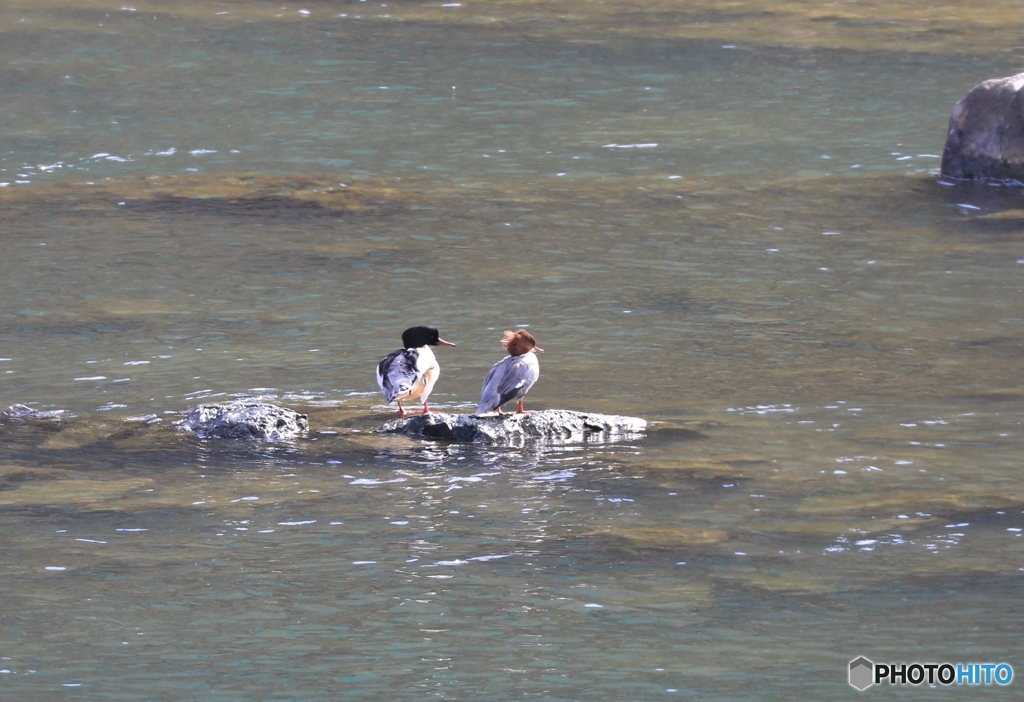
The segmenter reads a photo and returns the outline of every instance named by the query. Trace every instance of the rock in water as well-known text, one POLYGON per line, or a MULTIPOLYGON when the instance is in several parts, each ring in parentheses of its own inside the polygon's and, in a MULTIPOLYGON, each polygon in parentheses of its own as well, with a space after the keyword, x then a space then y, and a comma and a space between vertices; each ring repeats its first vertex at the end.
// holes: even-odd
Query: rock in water
POLYGON ((201 439, 219 438, 224 439, 259 439, 271 441, 288 440, 308 430, 309 425, 307 415, 270 404, 255 402, 236 402, 227 404, 203 404, 188 410, 186 418, 175 424, 178 428, 193 432, 201 439))
POLYGON ((529 441, 544 443, 576 443, 585 441, 630 438, 645 431, 648 422, 640 418, 550 409, 520 414, 457 415, 438 413, 411 416, 388 421, 377 431, 415 435, 434 439, 465 442, 477 442, 506 446, 520 446, 529 441))
POLYGON ((1024 72, 1013 76, 988 80, 974 87, 954 107, 950 118, 947 139, 942 156, 941 171, 943 176, 961 179, 991 179, 1024 182, 1024 72))
POLYGON ((3 417, 10 419, 60 419, 65 410, 37 410, 22 404, 14 404, 3 410, 3 417))

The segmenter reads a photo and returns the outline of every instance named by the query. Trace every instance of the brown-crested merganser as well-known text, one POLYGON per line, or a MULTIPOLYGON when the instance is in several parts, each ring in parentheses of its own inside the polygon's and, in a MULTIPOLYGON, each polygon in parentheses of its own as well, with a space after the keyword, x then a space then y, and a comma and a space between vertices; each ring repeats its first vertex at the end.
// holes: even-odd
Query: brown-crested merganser
POLYGON ((501 405, 513 400, 518 400, 516 413, 524 413, 523 398, 539 377, 539 363, 536 354, 544 351, 536 345, 536 340, 532 334, 522 329, 514 331, 505 331, 501 343, 510 354, 490 368, 485 378, 479 404, 475 414, 479 415, 495 410, 501 415, 501 405))
POLYGON ((440 338, 438 330, 430 326, 417 326, 405 330, 402 335, 403 348, 390 353, 378 363, 376 373, 377 380, 388 404, 397 400, 399 417, 406 413, 401 404, 403 400, 422 398, 423 414, 429 413, 428 398, 440 374, 440 368, 430 346, 456 346, 440 338))

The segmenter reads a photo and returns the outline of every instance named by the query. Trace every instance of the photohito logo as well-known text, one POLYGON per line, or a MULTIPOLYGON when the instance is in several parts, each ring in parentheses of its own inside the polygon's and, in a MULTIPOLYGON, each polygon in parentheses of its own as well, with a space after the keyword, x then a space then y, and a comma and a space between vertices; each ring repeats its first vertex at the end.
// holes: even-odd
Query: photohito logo
POLYGON ((891 685, 994 685, 1007 686, 1013 681, 1013 667, 1006 663, 874 663, 865 657, 861 656, 849 662, 849 684, 858 690, 862 691, 875 684, 887 683, 891 685))

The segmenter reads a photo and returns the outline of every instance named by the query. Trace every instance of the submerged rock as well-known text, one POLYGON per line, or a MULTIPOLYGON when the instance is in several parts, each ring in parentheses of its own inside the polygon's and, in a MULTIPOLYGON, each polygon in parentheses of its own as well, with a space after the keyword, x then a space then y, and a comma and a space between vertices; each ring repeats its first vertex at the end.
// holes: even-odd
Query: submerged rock
POLYGON ((274 405, 257 402, 234 402, 227 404, 204 404, 188 410, 186 418, 176 423, 177 428, 194 432, 199 438, 242 439, 257 439, 275 441, 291 439, 308 430, 309 425, 307 415, 274 405))
POLYGON ((518 446, 530 441, 553 443, 573 443, 591 440, 605 440, 631 437, 645 431, 648 422, 640 418, 551 409, 520 414, 455 415, 442 413, 433 413, 395 419, 384 424, 378 431, 388 433, 401 433, 435 439, 464 442, 478 442, 497 445, 518 446))
POLYGON ((950 118, 947 139, 942 156, 941 171, 943 176, 961 179, 991 179, 1024 182, 1024 73, 1012 76, 987 80, 974 87, 954 107, 950 118))
POLYGON ((679 550, 677 549, 714 546, 728 540, 729 536, 727 530, 716 528, 679 525, 657 527, 627 526, 609 528, 594 532, 595 535, 608 537, 623 541, 633 548, 679 550))
MULTIPOLYGON (((155 483, 151 478, 93 479, 58 478, 53 475, 42 475, 29 473, 30 479, 13 481, 0 491, 0 507, 35 507, 75 505, 81 507, 109 510, 115 510, 141 493, 155 483)), ((153 499, 151 491, 146 498, 145 504, 151 505, 153 499)))

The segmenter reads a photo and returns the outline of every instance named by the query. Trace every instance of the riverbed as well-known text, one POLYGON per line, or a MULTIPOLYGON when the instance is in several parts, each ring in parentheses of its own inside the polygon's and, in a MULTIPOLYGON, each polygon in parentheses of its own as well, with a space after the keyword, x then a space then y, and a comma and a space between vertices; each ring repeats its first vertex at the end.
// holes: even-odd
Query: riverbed
MULTIPOLYGON (((0 523, 5 534, 0 580, 5 615, 0 650, 0 697, 13 700, 832 699, 858 694, 847 683, 848 662, 1007 662, 1019 670, 1024 497, 1021 481, 1024 332, 1024 207, 1019 189, 945 182, 937 173, 951 107, 977 82, 1020 70, 1018 8, 993 1, 976 5, 612 2, 186 2, 50 0, 1 8, 0 295, 0 405, 25 404, 58 417, 0 422, 0 523), (642 438, 506 448, 379 435, 374 430, 397 413, 377 390, 373 368, 414 324, 433 324, 454 346, 435 349, 443 372, 429 403, 436 411, 472 413, 505 329, 527 327, 546 351, 526 406, 640 416, 650 423, 642 438), (200 441, 173 425, 190 406, 252 398, 308 413, 308 435, 282 443, 200 441)), ((897 692, 960 700, 969 689, 926 685, 897 692)), ((1014 699, 1018 681, 975 691, 993 699, 1014 699)))

